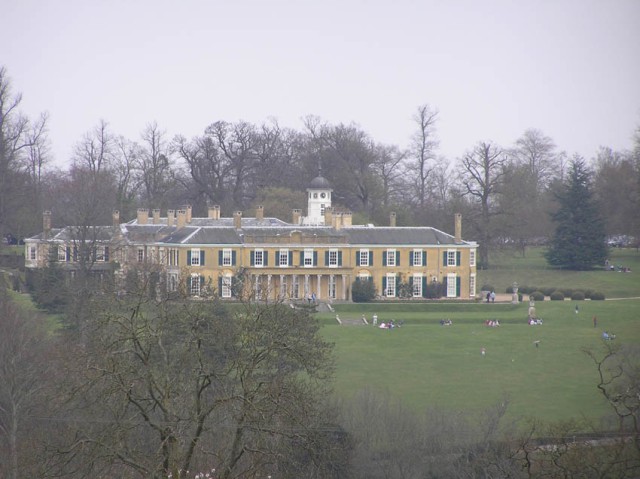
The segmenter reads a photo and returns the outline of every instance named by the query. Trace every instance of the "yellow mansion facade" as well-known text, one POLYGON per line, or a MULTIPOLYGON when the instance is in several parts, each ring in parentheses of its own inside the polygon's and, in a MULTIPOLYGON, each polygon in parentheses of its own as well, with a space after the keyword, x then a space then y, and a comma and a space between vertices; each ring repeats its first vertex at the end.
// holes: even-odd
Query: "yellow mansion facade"
POLYGON ((137 219, 120 224, 119 214, 114 212, 112 225, 91 228, 90 234, 78 227, 51 228, 51 212, 44 212, 43 233, 25 240, 26 268, 42 268, 52 261, 72 274, 82 257, 89 260, 93 273, 112 271, 121 279, 130 271, 158 271, 168 291, 176 291, 182 287, 189 296, 200 297, 212 294, 231 299, 241 292, 262 299, 315 299, 325 301, 351 301, 351 286, 356 281, 372 281, 379 299, 405 297, 426 298, 428 286, 438 283, 444 296, 449 298, 470 299, 476 297, 476 243, 461 240, 461 215, 455 216, 453 236, 431 227, 397 227, 392 212, 389 226, 353 225, 351 214, 334 212, 331 206, 332 189, 326 179, 319 175, 308 186, 307 216, 302 216, 302 210, 293 210, 291 223, 264 216, 263 208, 259 206, 254 217, 247 218, 237 211, 230 217, 221 217, 219 206, 210 206, 207 217, 192 217, 191 207, 168 211, 164 217, 159 210, 138 209, 137 219))

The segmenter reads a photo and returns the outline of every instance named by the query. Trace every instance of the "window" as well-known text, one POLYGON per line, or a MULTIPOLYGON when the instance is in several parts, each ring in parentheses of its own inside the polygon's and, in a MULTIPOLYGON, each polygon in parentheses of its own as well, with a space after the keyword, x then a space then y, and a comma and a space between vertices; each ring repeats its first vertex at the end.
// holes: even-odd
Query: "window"
POLYGON ((339 265, 339 251, 336 249, 332 249, 328 251, 328 255, 327 259, 328 259, 327 265, 330 267, 338 267, 339 265))
POLYGON ((63 262, 67 260, 67 248, 63 245, 62 245, 58 247, 58 261, 59 261, 63 262))
POLYGON ((361 273, 359 273, 357 277, 357 280, 362 281, 371 281, 372 279, 372 277, 368 274, 370 273, 363 272, 361 273))
POLYGON ((179 252, 176 248, 171 248, 169 251, 168 260, 168 264, 171 266, 177 266, 179 263, 179 252))
POLYGON ((313 249, 305 249, 303 253, 303 266, 306 267, 310 267, 314 266, 314 253, 313 249))
POLYGON ((232 250, 230 249, 223 249, 222 252, 222 266, 232 266, 233 260, 232 250))
POLYGON ((142 263, 144 262, 145 254, 144 248, 138 248, 137 253, 137 261, 138 263, 142 263))
POLYGON ((369 250, 360 250, 358 254, 359 254, 359 260, 357 264, 360 265, 365 266, 369 265, 369 260, 370 254, 369 250))
POLYGON ((448 274, 447 277, 447 297, 456 297, 457 289, 457 278, 455 274, 448 274))
POLYGON ((189 264, 192 266, 200 266, 200 250, 198 249, 191 249, 190 252, 190 260, 189 264))
POLYGON ((470 266, 476 266, 476 251, 475 249, 471 249, 470 252, 470 266))
POLYGON ((330 275, 329 278, 328 288, 328 292, 329 298, 334 299, 336 298, 336 278, 334 275, 330 275))
POLYGON ((415 266, 422 266, 423 264, 423 251, 421 250, 413 250, 412 253, 412 265, 415 266))
POLYGON ((167 284, 167 288, 169 292, 173 292, 177 291, 178 287, 178 277, 177 273, 169 273, 168 276, 167 284))
POLYGON ((396 276, 393 274, 388 274, 386 277, 386 281, 385 296, 390 297, 395 297, 396 295, 396 276))
POLYGON ((280 249, 278 253, 278 265, 281 267, 285 267, 289 266, 289 251, 286 249, 280 249))
POLYGON ((263 267, 264 265, 264 251, 261 249, 256 249, 254 252, 254 263, 253 265, 257 267, 263 267))
POLYGON ((470 296, 472 298, 476 296, 476 276, 473 272, 470 276, 469 286, 470 296))
POLYGON ((232 294, 232 279, 231 275, 224 275, 221 280, 221 297, 226 298, 231 298, 232 294))
POLYGON ((95 252, 95 258, 96 262, 105 262, 106 260, 106 255, 105 246, 97 246, 95 252))
POLYGON ((446 265, 449 266, 456 266, 456 250, 448 250, 447 253, 447 261, 446 265))
POLYGON ((34 246, 30 246, 28 250, 29 252, 29 259, 32 260, 36 260, 37 258, 37 248, 34 246))
POLYGON ((423 296, 422 285, 423 281, 422 275, 416 274, 413 275, 412 290, 412 296, 415 297, 421 297, 423 296))
POLYGON ((387 260, 387 266, 396 266, 396 250, 394 249, 388 249, 386 254, 387 260))
POLYGON ((190 285, 190 294, 193 296, 199 296, 201 291, 201 280, 200 275, 196 274, 192 274, 190 280, 191 278, 190 285))

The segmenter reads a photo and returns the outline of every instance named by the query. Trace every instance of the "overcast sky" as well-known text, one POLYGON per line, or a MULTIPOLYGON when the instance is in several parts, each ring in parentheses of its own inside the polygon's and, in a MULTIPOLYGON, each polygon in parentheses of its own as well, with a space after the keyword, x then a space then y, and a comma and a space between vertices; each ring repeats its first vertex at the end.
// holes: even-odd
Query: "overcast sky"
POLYGON ((631 148, 633 131, 640 123, 640 0, 440 0, 411 1, 299 0, 168 1, 158 0, 0 0, 0 64, 7 68, 15 90, 23 93, 23 111, 33 117, 46 110, 50 115, 50 135, 57 164, 67 165, 75 143, 103 118, 115 132, 136 141, 146 124, 156 121, 170 135, 194 137, 213 122, 245 120, 258 124, 274 116, 282 126, 302 129, 302 117, 314 114, 332 123, 356 123, 378 142, 407 146, 415 125, 411 119, 419 105, 427 103, 439 110, 439 153, 454 160, 480 140, 491 140, 507 148, 528 128, 539 128, 563 150, 591 158, 600 144, 617 149, 631 148))

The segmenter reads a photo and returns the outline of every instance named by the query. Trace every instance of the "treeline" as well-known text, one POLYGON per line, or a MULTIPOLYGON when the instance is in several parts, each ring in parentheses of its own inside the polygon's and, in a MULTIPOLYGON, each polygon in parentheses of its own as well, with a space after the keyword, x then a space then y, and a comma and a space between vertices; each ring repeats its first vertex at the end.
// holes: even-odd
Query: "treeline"
MULTIPOLYGON (((414 115, 415 130, 407 146, 381 144, 355 124, 330 124, 315 116, 306 117, 300 130, 281 127, 275 119, 261 123, 214 121, 197 137, 172 136, 157 123, 149 123, 138 138, 126 138, 111 129, 106 121, 101 121, 79 140, 65 170, 52 167, 46 114, 34 121, 19 113, 21 95, 13 93, 6 69, 0 68, 0 234, 21 238, 41 231, 41 210, 52 209, 54 226, 67 225, 110 224, 112 211, 118 209, 123 220, 134 219, 137 207, 170 209, 191 203, 195 215, 205 215, 207 205, 219 204, 225 216, 236 210, 250 211, 258 205, 265 205, 265 214, 290 221, 292 208, 303 208, 306 203, 304 189, 320 169, 334 189, 334 206, 353 212, 355 223, 388 224, 390 211, 397 212, 398 225, 427 225, 451 232, 454 212, 463 213, 465 239, 479 241, 479 266, 488 266, 490 248, 506 245, 521 248, 544 241, 554 232, 549 213, 556 209, 555 192, 565 180, 570 162, 581 158, 567 154, 539 129, 528 129, 510 145, 499 145, 489 140, 478 141, 459 158, 446 158, 439 154, 437 134, 439 111, 431 105, 418 106, 414 115)), ((640 221, 635 213, 640 205, 640 129, 637 130, 634 151, 616 151, 602 146, 588 162, 591 185, 608 235, 640 237, 640 221)))

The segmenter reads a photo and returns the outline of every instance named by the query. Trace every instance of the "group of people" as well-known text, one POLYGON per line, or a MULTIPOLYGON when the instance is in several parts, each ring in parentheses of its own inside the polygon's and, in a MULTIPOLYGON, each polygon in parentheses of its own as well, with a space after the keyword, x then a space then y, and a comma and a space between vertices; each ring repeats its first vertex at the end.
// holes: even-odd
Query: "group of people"
POLYGON ((453 324, 451 319, 441 319, 440 321, 440 325, 443 326, 449 326, 453 324))
POLYGON ((531 317, 529 317, 528 320, 528 324, 532 326, 535 325, 541 325, 543 324, 543 320, 539 318, 531 317))
POLYGON ((393 319, 386 323, 382 322, 379 327, 381 329, 392 329, 401 327, 402 323, 402 321, 396 323, 393 319))
POLYGON ((605 262, 605 269, 609 271, 626 272, 630 273, 631 272, 631 268, 626 266, 618 265, 617 266, 610 263, 608 259, 605 262))
POLYGON ((486 293, 486 301, 487 303, 491 302, 494 303, 495 301, 496 296, 495 291, 491 291, 486 293))
POLYGON ((497 320, 485 320, 484 325, 490 327, 499 327, 500 325, 499 321, 497 320))

